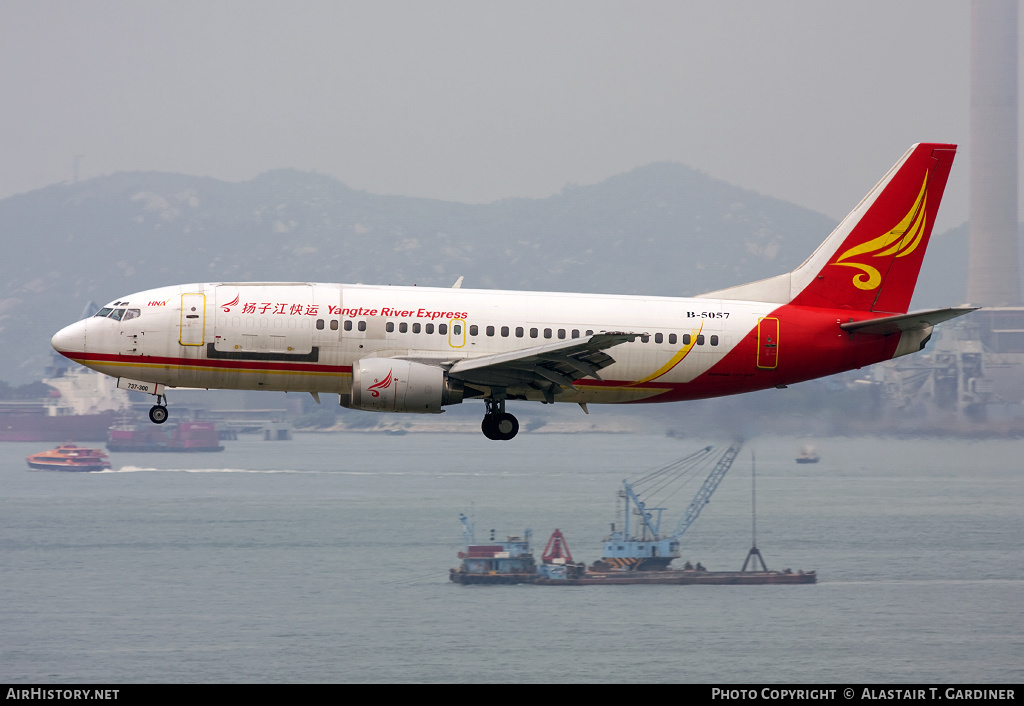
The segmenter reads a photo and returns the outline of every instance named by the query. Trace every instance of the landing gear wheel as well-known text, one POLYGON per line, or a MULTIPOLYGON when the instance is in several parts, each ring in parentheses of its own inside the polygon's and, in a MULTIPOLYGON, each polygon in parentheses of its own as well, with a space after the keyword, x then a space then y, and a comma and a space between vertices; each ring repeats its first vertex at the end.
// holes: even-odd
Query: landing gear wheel
POLYGON ((491 440, 499 440, 495 423, 494 414, 486 414, 483 419, 481 425, 481 430, 485 436, 487 438, 491 440))
POLYGON ((518 420, 511 414, 505 412, 505 401, 504 390, 499 393, 485 399, 486 412, 481 424, 481 430, 489 440, 509 440, 516 436, 519 429, 518 420))
POLYGON ((162 405, 154 405, 149 412, 149 417, 152 422, 156 424, 163 424, 167 419, 169 415, 166 407, 162 405))
POLYGON ((499 413, 494 416, 494 427, 496 434, 497 440, 509 440, 515 437, 519 429, 519 423, 514 415, 507 413, 499 413))

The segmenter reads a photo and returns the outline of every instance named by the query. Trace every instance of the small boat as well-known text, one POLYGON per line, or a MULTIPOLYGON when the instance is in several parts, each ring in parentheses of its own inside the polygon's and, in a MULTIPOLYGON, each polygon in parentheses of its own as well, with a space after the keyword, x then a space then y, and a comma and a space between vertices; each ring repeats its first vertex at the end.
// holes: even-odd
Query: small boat
POLYGON ((86 472, 101 471, 111 468, 108 456, 102 450, 82 447, 71 444, 62 444, 54 449, 30 455, 26 459, 30 469, 86 472))
POLYGON ((805 464, 818 463, 820 459, 814 447, 810 445, 805 445, 800 450, 799 454, 796 459, 796 463, 801 464, 805 464))

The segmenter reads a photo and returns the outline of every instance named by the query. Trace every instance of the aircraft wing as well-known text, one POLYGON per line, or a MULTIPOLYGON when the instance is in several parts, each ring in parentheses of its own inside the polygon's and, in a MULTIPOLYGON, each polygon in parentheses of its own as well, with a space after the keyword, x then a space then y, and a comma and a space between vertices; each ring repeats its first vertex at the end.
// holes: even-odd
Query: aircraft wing
POLYGON ((592 335, 509 352, 459 360, 449 370, 449 376, 471 385, 497 387, 530 386, 553 393, 552 385, 573 390, 573 380, 588 376, 600 380, 599 370, 615 362, 605 350, 625 342, 634 340, 643 334, 628 332, 602 332, 592 335))
POLYGON ((879 334, 883 335, 924 328, 961 316, 977 309, 979 307, 961 307, 919 311, 904 314, 854 322, 840 323, 841 328, 852 333, 879 334))

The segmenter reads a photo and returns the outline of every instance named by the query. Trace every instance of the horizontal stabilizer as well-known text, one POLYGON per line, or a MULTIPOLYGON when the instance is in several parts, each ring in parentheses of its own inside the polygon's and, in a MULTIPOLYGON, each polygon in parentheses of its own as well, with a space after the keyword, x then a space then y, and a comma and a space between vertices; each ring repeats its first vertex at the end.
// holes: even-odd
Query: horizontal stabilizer
POLYGON ((841 323, 841 328, 851 333, 877 334, 885 335, 929 327, 974 311, 979 307, 958 307, 918 311, 905 314, 853 322, 841 323))

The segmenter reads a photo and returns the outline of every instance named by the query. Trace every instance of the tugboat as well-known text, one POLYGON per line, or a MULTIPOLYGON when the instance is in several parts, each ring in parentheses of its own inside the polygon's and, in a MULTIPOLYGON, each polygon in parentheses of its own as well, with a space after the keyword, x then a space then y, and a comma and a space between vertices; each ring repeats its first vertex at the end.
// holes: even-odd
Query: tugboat
POLYGON ((71 444, 62 444, 54 449, 30 455, 26 459, 31 469, 88 472, 100 471, 112 468, 108 457, 102 450, 82 447, 71 444))
POLYGON ((538 579, 537 567, 530 547, 531 531, 527 529, 523 538, 510 536, 504 542, 495 540, 493 530, 489 544, 476 544, 472 522, 464 515, 459 516, 464 528, 465 550, 458 555, 462 562, 459 568, 450 569, 449 578, 453 582, 465 585, 470 584, 508 584, 533 583, 538 579))

